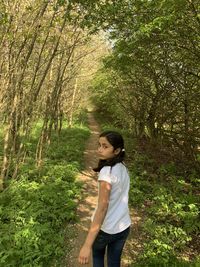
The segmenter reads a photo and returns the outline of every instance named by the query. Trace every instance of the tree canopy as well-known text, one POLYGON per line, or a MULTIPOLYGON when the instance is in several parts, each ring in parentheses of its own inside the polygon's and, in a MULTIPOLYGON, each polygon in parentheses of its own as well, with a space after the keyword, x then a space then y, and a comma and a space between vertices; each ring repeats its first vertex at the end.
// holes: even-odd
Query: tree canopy
POLYGON ((200 34, 199 5, 198 1, 181 0, 179 1, 165 1, 124 1, 120 4, 118 1, 111 7, 107 6, 103 11, 110 14, 105 26, 109 32, 109 35, 112 40, 112 54, 105 59, 105 74, 110 69, 111 71, 106 80, 110 82, 104 82, 105 92, 97 89, 103 86, 97 80, 95 86, 97 93, 100 98, 106 96, 119 104, 115 112, 108 101, 104 104, 104 109, 108 109, 113 116, 117 117, 117 122, 123 117, 123 124, 128 125, 140 137, 146 135, 153 141, 162 142, 163 139, 170 141, 174 146, 178 147, 191 162, 197 162, 197 157, 200 138, 200 131, 199 127, 200 111, 199 101, 200 93, 199 89, 200 81, 199 56, 200 58, 200 34))

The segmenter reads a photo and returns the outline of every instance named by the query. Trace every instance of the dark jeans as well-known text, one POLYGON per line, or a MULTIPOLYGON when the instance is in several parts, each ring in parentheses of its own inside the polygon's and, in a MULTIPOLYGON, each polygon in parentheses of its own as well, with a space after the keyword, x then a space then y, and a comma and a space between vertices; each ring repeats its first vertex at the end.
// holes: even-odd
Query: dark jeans
POLYGON ((93 267, 104 267, 104 257, 106 249, 107 247, 107 261, 108 267, 120 267, 121 256, 123 248, 130 231, 130 227, 128 227, 128 228, 121 232, 116 234, 108 234, 100 230, 100 231, 95 240, 93 246, 92 250, 93 256, 93 267))

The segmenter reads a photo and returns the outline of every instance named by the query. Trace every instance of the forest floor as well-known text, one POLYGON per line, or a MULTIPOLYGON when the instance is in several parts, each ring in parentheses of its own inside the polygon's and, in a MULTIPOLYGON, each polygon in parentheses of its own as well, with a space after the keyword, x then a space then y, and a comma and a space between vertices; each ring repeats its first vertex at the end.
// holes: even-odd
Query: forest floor
MULTIPOLYGON (((71 249, 70 253, 65 257, 64 264, 65 267, 78 267, 83 266, 79 264, 77 260, 81 246, 84 243, 91 220, 91 216, 96 204, 97 200, 97 177, 92 168, 96 166, 98 159, 96 153, 98 142, 98 138, 100 131, 100 127, 94 118, 93 113, 88 113, 88 117, 89 127, 91 131, 91 135, 86 145, 86 148, 84 154, 85 170, 78 175, 78 180, 84 183, 82 194, 82 198, 78 206, 77 214, 79 219, 78 223, 72 226, 72 230, 75 234, 76 237, 71 239, 72 244, 70 245, 71 249)), ((123 252, 122 261, 122 267, 126 267, 131 266, 131 262, 135 259, 140 252, 142 248, 142 241, 144 238, 141 233, 140 226, 144 216, 134 209, 130 210, 132 221, 131 232, 127 241, 123 252)), ((85 266, 92 267, 92 260, 90 260, 90 263, 85 266)))

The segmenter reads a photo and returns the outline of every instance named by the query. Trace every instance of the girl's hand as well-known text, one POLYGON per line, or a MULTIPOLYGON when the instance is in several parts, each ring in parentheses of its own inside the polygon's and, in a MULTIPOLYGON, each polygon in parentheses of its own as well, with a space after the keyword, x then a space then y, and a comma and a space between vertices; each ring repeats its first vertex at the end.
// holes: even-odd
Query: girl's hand
POLYGON ((79 255, 78 260, 80 264, 88 264, 89 262, 91 251, 91 247, 84 245, 83 246, 80 251, 79 255))

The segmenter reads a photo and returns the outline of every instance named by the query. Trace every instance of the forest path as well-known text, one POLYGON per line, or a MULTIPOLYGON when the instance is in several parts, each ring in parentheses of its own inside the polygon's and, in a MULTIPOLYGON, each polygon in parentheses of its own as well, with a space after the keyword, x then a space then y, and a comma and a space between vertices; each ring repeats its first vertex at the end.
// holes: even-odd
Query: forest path
MULTIPOLYGON (((65 263, 65 267, 79 267, 83 266, 92 267, 92 258, 89 264, 85 265, 80 265, 77 260, 81 246, 84 243, 91 220, 91 216, 97 202, 97 177, 93 171, 92 168, 96 166, 98 161, 96 151, 98 143, 98 138, 100 131, 100 127, 94 118, 93 113, 88 113, 88 121, 91 132, 90 138, 87 142, 86 147, 84 154, 85 170, 78 175, 78 180, 84 183, 82 194, 82 199, 79 204, 78 208, 77 213, 79 219, 78 223, 74 225, 74 229, 76 236, 76 238, 72 240, 72 244, 71 245, 72 249, 69 255, 66 256, 65 263)), ((131 232, 125 246, 122 258, 122 267, 126 267, 130 266, 131 261, 137 256, 141 248, 141 240, 142 236, 139 230, 139 222, 141 219, 136 210, 130 209, 132 221, 131 232)))

